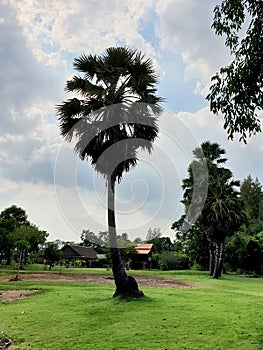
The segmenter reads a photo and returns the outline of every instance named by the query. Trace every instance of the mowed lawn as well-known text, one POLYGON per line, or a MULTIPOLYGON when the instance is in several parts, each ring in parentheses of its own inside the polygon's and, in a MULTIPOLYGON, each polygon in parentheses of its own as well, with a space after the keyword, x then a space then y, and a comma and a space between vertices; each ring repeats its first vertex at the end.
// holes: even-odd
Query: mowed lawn
POLYGON ((134 300, 128 301, 111 299, 115 288, 110 285, 97 285, 74 282, 0 282, 0 289, 39 289, 41 292, 25 299, 9 303, 0 303, 0 332, 15 340, 17 345, 12 349, 55 350, 93 350, 119 350, 123 349, 134 350, 176 350, 200 350, 204 349, 219 350, 263 350, 263 279, 242 278, 225 274, 222 280, 211 280, 205 272, 187 271, 177 271, 175 272, 142 272, 149 274, 157 274, 182 280, 193 283, 194 288, 186 289, 172 289, 141 287, 147 297, 143 300, 134 300))

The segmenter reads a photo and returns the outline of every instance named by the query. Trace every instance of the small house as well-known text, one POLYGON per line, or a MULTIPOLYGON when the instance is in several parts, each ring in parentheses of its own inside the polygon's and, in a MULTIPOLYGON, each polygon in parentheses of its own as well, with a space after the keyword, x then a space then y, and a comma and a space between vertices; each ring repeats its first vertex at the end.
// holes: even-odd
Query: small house
POLYGON ((136 245, 135 248, 136 249, 138 254, 136 258, 136 262, 137 268, 141 268, 146 269, 146 268, 150 270, 151 269, 152 255, 154 248, 153 244, 150 244, 140 243, 136 245))
POLYGON ((70 261, 73 266, 74 266, 80 262, 80 265, 84 267, 85 266, 90 267, 92 263, 92 261, 94 261, 98 258, 97 253, 92 247, 79 246, 75 245, 65 245, 61 250, 62 253, 64 258, 69 265, 70 261))

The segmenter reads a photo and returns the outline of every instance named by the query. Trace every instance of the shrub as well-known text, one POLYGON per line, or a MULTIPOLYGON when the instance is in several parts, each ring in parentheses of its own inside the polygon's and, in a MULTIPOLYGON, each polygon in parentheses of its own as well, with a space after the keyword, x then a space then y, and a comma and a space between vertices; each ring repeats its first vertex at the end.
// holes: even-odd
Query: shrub
POLYGON ((198 263, 194 263, 191 268, 193 270, 200 271, 204 271, 205 269, 202 265, 198 263))
POLYGON ((189 260, 187 256, 185 254, 181 253, 167 252, 165 252, 159 255, 159 265, 161 270, 180 270, 189 269, 189 260))
POLYGON ((158 253, 153 253, 152 256, 152 267, 153 269, 158 268, 158 269, 160 268, 159 264, 160 254, 158 253))

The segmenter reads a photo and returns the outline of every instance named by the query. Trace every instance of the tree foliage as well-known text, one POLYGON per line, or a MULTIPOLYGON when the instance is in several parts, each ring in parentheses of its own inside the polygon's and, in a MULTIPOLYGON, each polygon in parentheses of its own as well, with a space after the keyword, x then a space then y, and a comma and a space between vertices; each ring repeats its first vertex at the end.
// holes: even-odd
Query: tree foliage
POLYGON ((44 244, 48 236, 48 232, 39 229, 38 227, 33 224, 28 220, 28 216, 25 210, 15 205, 13 205, 3 210, 0 214, 0 262, 4 258, 9 266, 14 252, 17 260, 24 257, 24 262, 27 263, 27 258, 29 253, 37 253, 42 245, 44 244))
POLYGON ((169 251, 166 251, 160 254, 158 262, 161 270, 180 270, 189 269, 189 260, 188 256, 184 253, 181 253, 169 251))
POLYGON ((242 198, 244 205, 244 209, 248 220, 250 223, 252 219, 263 219, 263 197, 262 186, 258 180, 257 177, 254 181, 250 175, 242 181, 240 189, 241 198, 242 198))
POLYGON ((10 233, 12 231, 17 227, 18 227, 22 225, 29 225, 28 217, 25 210, 15 205, 13 205, 3 210, 0 214, 0 220, 5 223, 6 227, 10 233))
POLYGON ((29 225, 29 222, 25 210, 15 205, 13 205, 3 210, 0 214, 0 261, 3 257, 6 259, 6 263, 9 265, 11 264, 11 260, 12 252, 14 248, 14 243, 11 235, 13 231, 17 228, 22 225, 29 225))
POLYGON ((204 229, 196 226, 195 225, 191 226, 186 230, 181 230, 181 225, 185 217, 183 216, 180 221, 175 222, 171 227, 176 230, 176 235, 175 250, 179 252, 181 251, 185 253, 188 257, 190 266, 198 265, 200 269, 204 270, 208 270, 209 266, 209 244, 206 233, 204 229))
POLYGON ((211 111, 215 114, 222 112, 225 120, 224 127, 227 131, 229 138, 233 139, 234 133, 241 133, 240 140, 246 141, 247 137, 253 134, 261 131, 260 125, 259 114, 263 106, 263 57, 262 53, 263 41, 263 8, 261 0, 223 0, 221 4, 216 6, 214 10, 214 17, 212 26, 217 35, 226 35, 225 45, 229 48, 234 58, 230 65, 221 68, 212 78, 212 84, 207 98, 210 102, 211 111), (242 32, 247 22, 248 24, 244 37, 242 37, 242 32))
POLYGON ((161 253, 174 250, 174 246, 169 237, 160 237, 158 236, 147 241, 147 243, 150 243, 154 245, 154 249, 155 253, 161 254, 161 253))
POLYGON ((162 237, 161 236, 161 231, 159 227, 157 228, 149 228, 146 236, 146 241, 149 241, 154 239, 162 237))
POLYGON ((232 174, 230 170, 221 166, 226 160, 222 156, 226 153, 217 143, 203 142, 202 149, 198 148, 193 151, 196 158, 191 164, 188 169, 188 177, 183 182, 184 193, 182 202, 185 206, 187 213, 191 207, 191 211, 189 215, 184 214, 182 218, 171 226, 177 230, 179 235, 188 230, 196 230, 200 232, 205 231, 209 245, 210 259, 210 274, 215 278, 221 277, 223 267, 225 242, 226 237, 231 235, 239 228, 243 221, 242 208, 242 204, 238 190, 239 182, 232 179, 232 174), (195 190, 200 188, 200 185, 203 181, 202 172, 200 172, 201 180, 193 181, 193 167, 203 166, 205 159, 209 173, 208 180, 207 195, 202 207, 200 209, 193 196, 195 190))
POLYGON ((46 262, 49 266, 49 270, 51 270, 53 264, 57 262, 61 259, 62 255, 62 254, 59 249, 58 244, 54 242, 48 242, 45 247, 44 250, 44 257, 46 260, 46 262))
POLYGON ((108 234, 107 232, 107 236, 106 240, 102 238, 102 234, 101 236, 100 233, 97 235, 93 232, 88 229, 87 230, 83 230, 80 238, 82 242, 81 245, 92 247, 99 253, 104 253, 104 251, 103 247, 107 247, 109 244, 109 239, 108 234))
POLYGON ((241 230, 231 237, 227 238, 226 249, 226 263, 227 267, 233 271, 244 273, 251 273, 262 274, 263 270, 263 231, 253 236, 252 236, 241 230))
MULTIPOLYGON (((11 239, 14 245, 18 250, 18 256, 19 256, 22 260, 24 256, 24 262, 27 263, 28 254, 33 253, 37 253, 44 244, 49 234, 45 231, 39 230, 39 228, 32 224, 27 225, 23 225, 16 227, 14 231, 11 232, 11 239)), ((21 259, 20 266, 22 261, 21 259)))
POLYGON ((254 181, 250 175, 242 181, 240 192, 243 203, 246 219, 239 231, 235 233, 235 235, 227 240, 226 249, 226 263, 228 268, 234 271, 238 271, 248 273, 252 273, 261 274, 263 271, 263 211, 262 213, 263 205, 263 198, 262 187, 257 178, 254 181))

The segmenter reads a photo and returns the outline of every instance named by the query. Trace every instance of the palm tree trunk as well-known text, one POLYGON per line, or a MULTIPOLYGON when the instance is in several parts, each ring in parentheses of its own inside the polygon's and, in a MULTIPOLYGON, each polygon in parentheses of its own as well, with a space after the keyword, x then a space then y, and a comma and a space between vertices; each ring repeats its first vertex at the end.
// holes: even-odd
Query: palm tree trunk
POLYGON ((107 184, 108 190, 108 224, 109 230, 110 250, 112 263, 112 267, 116 288, 116 290, 113 297, 121 296, 136 297, 141 297, 145 294, 139 290, 138 285, 136 281, 133 277, 127 275, 124 266, 123 262, 121 258, 120 251, 118 247, 116 228, 115 215, 115 182, 111 180, 111 178, 109 175, 107 184))
POLYGON ((219 261, 220 251, 220 244, 216 243, 215 244, 215 260, 214 269, 212 277, 216 279, 218 279, 220 277, 219 274, 220 265, 219 261))
POLYGON ((209 242, 209 272, 210 276, 214 276, 213 275, 215 264, 215 248, 213 243, 210 239, 209 242))
POLYGON ((221 243, 216 243, 215 258, 215 264, 214 268, 213 275, 212 277, 217 279, 221 277, 223 268, 224 260, 225 242, 219 242, 221 243))
POLYGON ((225 246, 225 242, 221 242, 219 246, 219 262, 218 271, 219 269, 218 273, 219 277, 221 277, 223 269, 224 263, 224 258, 225 246))

